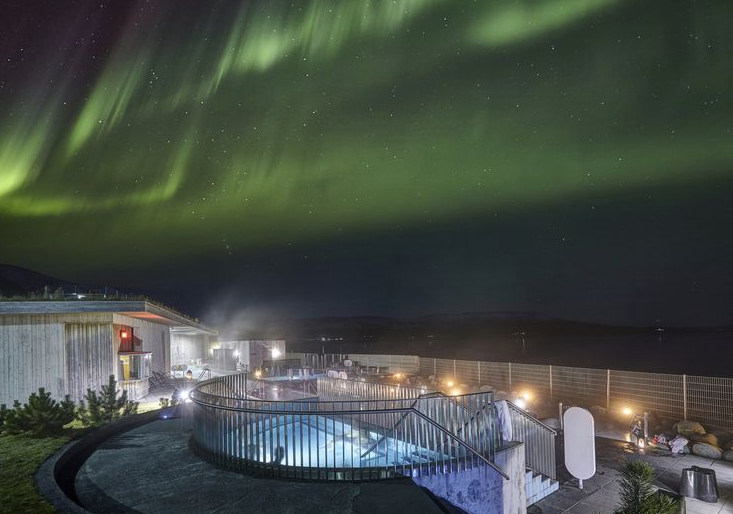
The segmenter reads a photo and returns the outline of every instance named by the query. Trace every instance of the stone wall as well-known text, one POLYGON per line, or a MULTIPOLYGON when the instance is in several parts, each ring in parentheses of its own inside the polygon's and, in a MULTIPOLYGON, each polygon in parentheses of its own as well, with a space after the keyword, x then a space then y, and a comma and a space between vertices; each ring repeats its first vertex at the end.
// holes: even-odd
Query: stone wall
POLYGON ((509 481, 490 466, 441 475, 417 477, 413 479, 418 485, 426 488, 436 495, 471 514, 526 514, 525 465, 524 446, 520 443, 503 450, 496 455, 496 465, 509 476, 509 481))

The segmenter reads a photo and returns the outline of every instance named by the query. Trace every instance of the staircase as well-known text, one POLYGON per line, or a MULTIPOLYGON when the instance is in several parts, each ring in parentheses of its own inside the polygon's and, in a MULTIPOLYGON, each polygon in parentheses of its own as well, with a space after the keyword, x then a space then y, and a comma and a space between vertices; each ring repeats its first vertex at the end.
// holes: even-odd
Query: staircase
POLYGON ((527 506, 535 503, 559 489, 559 484, 556 479, 555 444, 556 431, 541 422, 509 401, 508 403, 513 431, 513 438, 524 443, 525 451, 525 464, 527 468, 525 482, 527 506))
POLYGON ((527 507, 537 502, 556 491, 559 489, 559 483, 558 481, 546 476, 528 469, 526 473, 525 485, 527 502, 527 507))

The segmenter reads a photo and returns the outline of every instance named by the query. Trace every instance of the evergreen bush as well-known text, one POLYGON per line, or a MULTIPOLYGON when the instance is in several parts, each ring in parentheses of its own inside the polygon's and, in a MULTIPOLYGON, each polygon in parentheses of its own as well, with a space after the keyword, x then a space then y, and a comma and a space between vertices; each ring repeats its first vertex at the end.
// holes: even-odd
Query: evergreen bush
POLYGON ((121 393, 116 389, 117 383, 113 375, 110 374, 107 385, 103 385, 99 393, 90 389, 89 388, 77 411, 77 417, 85 427, 97 427, 111 422, 124 416, 136 413, 138 408, 138 402, 133 402, 128 400, 127 391, 123 390, 121 393))
POLYGON ((4 424, 8 411, 6 404, 0 404, 0 433, 2 433, 4 424))
POLYGON ((625 463, 621 471, 620 498, 620 505, 614 514, 674 514, 678 512, 679 506, 675 500, 667 496, 658 494, 653 484, 655 476, 654 469, 650 464, 639 461, 625 463))
POLYGON ((74 404, 67 395, 61 403, 51 398, 51 392, 45 392, 45 388, 39 388, 38 392, 30 395, 27 403, 21 405, 17 399, 12 409, 3 408, 1 415, 3 419, 2 428, 4 432, 14 434, 27 433, 37 437, 58 434, 64 426, 74 420, 75 410, 74 404))

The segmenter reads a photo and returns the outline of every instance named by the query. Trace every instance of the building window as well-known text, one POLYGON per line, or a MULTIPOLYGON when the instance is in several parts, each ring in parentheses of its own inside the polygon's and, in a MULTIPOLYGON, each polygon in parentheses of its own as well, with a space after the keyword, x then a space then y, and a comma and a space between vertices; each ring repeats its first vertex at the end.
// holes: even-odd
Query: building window
POLYGON ((122 380, 141 380, 150 377, 150 352, 137 352, 133 353, 125 352, 119 353, 119 375, 122 380))

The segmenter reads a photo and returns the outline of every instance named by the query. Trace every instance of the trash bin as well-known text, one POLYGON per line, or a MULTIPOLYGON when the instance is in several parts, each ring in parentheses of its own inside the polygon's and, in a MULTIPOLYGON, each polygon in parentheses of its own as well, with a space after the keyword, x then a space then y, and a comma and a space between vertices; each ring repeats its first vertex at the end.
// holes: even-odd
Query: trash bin
POLYGON ((716 503, 718 499, 719 494, 715 471, 709 468, 703 468, 696 466, 683 469, 680 481, 680 492, 683 496, 697 499, 705 502, 716 503))

